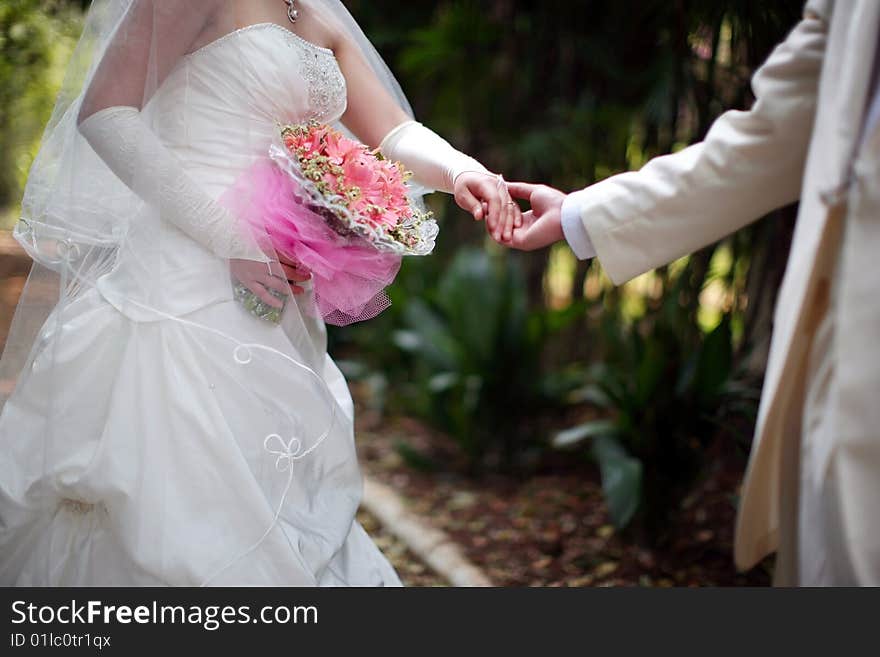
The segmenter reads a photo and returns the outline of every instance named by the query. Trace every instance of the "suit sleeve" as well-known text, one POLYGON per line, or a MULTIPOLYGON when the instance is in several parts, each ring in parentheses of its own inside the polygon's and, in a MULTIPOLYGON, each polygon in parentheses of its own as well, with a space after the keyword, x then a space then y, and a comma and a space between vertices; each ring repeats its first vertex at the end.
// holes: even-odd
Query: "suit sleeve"
POLYGON ((782 44, 778 45, 751 81, 756 100, 750 111, 728 111, 716 120, 704 140, 672 155, 655 158, 638 171, 619 174, 569 196, 565 205, 574 208, 605 270, 616 285, 716 241, 799 196, 809 141, 815 113, 817 90, 825 48, 827 20, 808 5, 805 15, 782 44))

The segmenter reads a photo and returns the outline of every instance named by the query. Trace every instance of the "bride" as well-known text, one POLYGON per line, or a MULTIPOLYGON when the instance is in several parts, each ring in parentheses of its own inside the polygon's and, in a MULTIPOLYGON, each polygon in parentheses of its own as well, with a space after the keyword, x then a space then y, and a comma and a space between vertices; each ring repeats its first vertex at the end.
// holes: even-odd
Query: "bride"
POLYGON ((341 3, 335 0, 94 0, 29 179, 15 236, 35 261, 0 364, 0 376, 18 379, 0 414, 0 585, 262 585, 349 586, 400 585, 397 575, 354 518, 362 492, 353 438, 353 405, 341 373, 327 354, 324 323, 311 312, 309 274, 278 258, 242 227, 221 200, 240 174, 265 154, 280 125, 315 120, 340 126, 414 172, 414 195, 433 189, 455 194, 456 202, 503 240, 522 219, 499 178, 414 120, 397 83, 341 3), (233 287, 240 282, 271 305, 284 306, 280 325, 258 319, 234 298, 233 287))

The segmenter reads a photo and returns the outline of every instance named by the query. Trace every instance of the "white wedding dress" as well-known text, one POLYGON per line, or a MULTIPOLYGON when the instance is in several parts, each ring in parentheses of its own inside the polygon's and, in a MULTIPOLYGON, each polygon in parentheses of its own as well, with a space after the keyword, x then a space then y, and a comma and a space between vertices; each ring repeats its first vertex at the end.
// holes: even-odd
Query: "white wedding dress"
MULTIPOLYGON (((353 405, 343 376, 327 354, 324 324, 304 311, 306 301, 290 298, 279 326, 255 318, 233 299, 228 265, 170 223, 145 217, 133 219, 113 268, 45 324, 33 358, 0 416, 0 584, 84 586, 202 585, 401 585, 396 573, 355 519, 362 487, 353 438, 353 405), (320 389, 301 366, 314 370, 327 386, 320 389)), ((153 123, 161 122, 163 139, 202 188, 217 199, 272 140, 278 122, 337 121, 346 107, 345 81, 332 52, 305 41, 280 25, 264 23, 237 30, 182 58, 142 111, 153 123), (249 75, 225 75, 225 71, 241 69, 244 57, 249 75)))

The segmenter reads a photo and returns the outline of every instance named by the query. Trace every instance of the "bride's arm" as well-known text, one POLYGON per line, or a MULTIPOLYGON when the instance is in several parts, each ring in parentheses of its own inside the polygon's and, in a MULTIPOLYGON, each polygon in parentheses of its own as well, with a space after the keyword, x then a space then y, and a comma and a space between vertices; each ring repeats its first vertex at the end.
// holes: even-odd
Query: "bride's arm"
POLYGON ((120 24, 84 96, 78 117, 80 132, 115 175, 167 219, 219 257, 267 261, 266 257, 251 236, 237 226, 236 219, 193 181, 176 155, 167 148, 144 120, 140 110, 173 68, 188 51, 221 4, 220 0, 203 0, 193 3, 176 0, 135 0, 120 24))
POLYGON ((333 49, 346 81, 348 106, 342 121, 361 141, 372 147, 378 147, 386 157, 400 162, 414 174, 415 180, 426 187, 453 194, 458 205, 479 220, 485 218, 490 232, 499 241, 510 239, 513 227, 521 224, 520 208, 512 201, 501 178, 491 173, 475 159, 459 151, 430 129, 411 119, 388 92, 364 57, 358 44, 352 40, 343 29, 333 34, 333 49))

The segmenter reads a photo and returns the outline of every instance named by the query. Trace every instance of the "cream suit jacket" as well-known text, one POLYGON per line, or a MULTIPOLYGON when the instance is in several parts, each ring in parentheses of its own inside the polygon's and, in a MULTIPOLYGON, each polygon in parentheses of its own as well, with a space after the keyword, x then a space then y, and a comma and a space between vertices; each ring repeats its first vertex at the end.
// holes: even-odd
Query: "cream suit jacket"
POLYGON ((735 560, 745 570, 779 547, 781 491, 798 470, 784 467, 785 440, 796 440, 804 362, 816 316, 823 309, 830 275, 837 276, 835 370, 839 385, 827 411, 834 414, 834 440, 825 474, 841 489, 838 513, 840 539, 853 548, 842 582, 880 584, 880 328, 880 130, 861 136, 880 27, 880 0, 821 0, 808 2, 804 16, 753 77, 755 103, 750 111, 730 111, 719 117, 702 143, 650 162, 639 171, 617 175, 570 196, 607 274, 618 284, 718 240, 776 208, 800 199, 800 209, 789 261, 776 307, 773 337, 758 420, 738 515, 735 560))

